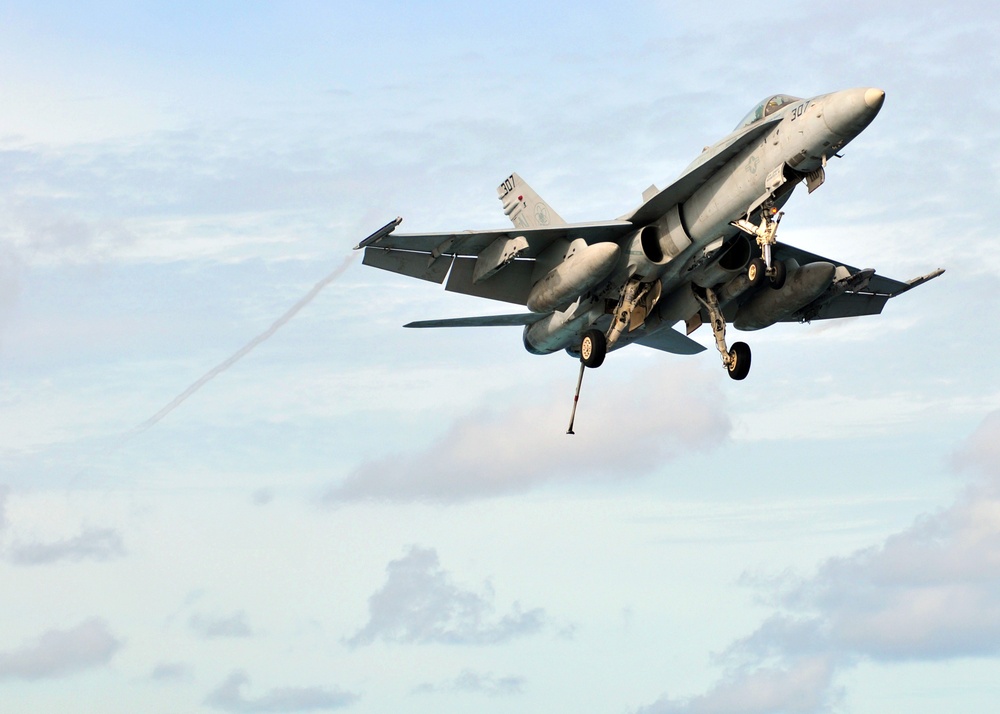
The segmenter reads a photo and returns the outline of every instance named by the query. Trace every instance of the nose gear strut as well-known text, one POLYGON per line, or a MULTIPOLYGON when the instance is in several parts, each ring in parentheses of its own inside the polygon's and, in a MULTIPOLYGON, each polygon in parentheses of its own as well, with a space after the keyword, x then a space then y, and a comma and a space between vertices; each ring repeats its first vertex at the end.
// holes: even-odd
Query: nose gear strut
POLYGON ((725 336, 726 323, 714 291, 706 288, 704 297, 695 290, 694 296, 708 312, 709 320, 723 364, 731 378, 735 380, 744 380, 749 373, 751 362, 751 352, 749 346, 743 342, 735 342, 730 350, 727 346, 725 336))
POLYGON ((745 218, 734 221, 729 224, 747 234, 754 237, 761 251, 762 258, 753 260, 748 267, 747 275, 752 285, 758 284, 765 275, 770 279, 771 287, 779 290, 784 284, 786 276, 786 269, 782 262, 774 260, 772 256, 772 249, 776 242, 776 235, 779 223, 784 214, 778 211, 771 201, 767 201, 761 209, 761 221, 759 225, 755 225, 745 218))

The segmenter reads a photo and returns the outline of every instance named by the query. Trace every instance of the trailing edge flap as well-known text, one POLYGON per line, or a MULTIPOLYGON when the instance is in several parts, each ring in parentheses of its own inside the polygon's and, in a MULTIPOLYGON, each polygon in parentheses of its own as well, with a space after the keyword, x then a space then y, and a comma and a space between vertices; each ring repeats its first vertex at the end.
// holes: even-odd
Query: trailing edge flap
POLYGON ((404 251, 387 251, 376 248, 366 247, 364 253, 363 264, 408 276, 441 284, 444 280, 453 260, 452 256, 442 256, 435 259, 428 254, 404 251))
POLYGON ((673 354, 692 355, 707 350, 704 346, 690 338, 668 327, 664 328, 635 340, 639 344, 673 354))
POLYGON ((467 317, 444 319, 416 321, 407 324, 403 327, 412 328, 463 327, 524 326, 532 324, 548 316, 548 313, 521 313, 513 314, 467 317))
POLYGON ((645 202, 641 207, 621 218, 634 224, 644 224, 654 221, 666 213, 674 206, 688 199, 723 166, 780 122, 783 118, 779 116, 772 119, 753 124, 745 131, 734 138, 725 140, 719 144, 706 150, 686 171, 680 178, 645 202))

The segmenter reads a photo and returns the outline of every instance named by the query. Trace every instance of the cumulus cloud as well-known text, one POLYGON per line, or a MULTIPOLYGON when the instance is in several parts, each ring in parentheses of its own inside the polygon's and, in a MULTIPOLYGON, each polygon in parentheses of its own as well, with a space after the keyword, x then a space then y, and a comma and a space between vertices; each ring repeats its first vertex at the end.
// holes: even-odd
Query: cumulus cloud
POLYGON ((364 463, 326 494, 327 503, 368 499, 399 501, 421 500, 458 501, 523 492, 545 482, 572 479, 616 479, 642 477, 673 458, 693 450, 708 449, 726 439, 731 429, 717 374, 692 366, 644 371, 636 380, 587 384, 576 426, 578 436, 565 435, 569 414, 568 393, 550 391, 537 401, 516 405, 502 412, 485 411, 461 417, 442 437, 420 452, 386 457, 364 463), (608 448, 615 444, 641 444, 641 448, 608 448))
POLYGON ((13 650, 0 652, 0 679, 18 679, 33 680, 67 675, 106 664, 121 647, 121 642, 112 635, 106 622, 98 618, 93 618, 83 622, 76 627, 65 630, 49 630, 33 641, 13 650))
POLYGON ((306 687, 281 687, 273 689, 256 698, 250 698, 244 695, 243 690, 249 683, 249 678, 245 672, 241 670, 232 673, 220 686, 208 694, 204 701, 206 705, 225 711, 240 713, 271 713, 332 710, 347 707, 359 699, 359 695, 339 689, 314 686, 306 687))
POLYGON ((995 495, 1000 494, 1000 410, 989 415, 977 429, 956 452, 953 461, 958 470, 970 472, 981 479, 979 485, 995 495))
POLYGON ((251 500, 254 505, 260 506, 264 506, 272 503, 275 497, 274 489, 269 488, 262 488, 253 492, 251 496, 251 500))
POLYGON ((172 682, 185 681, 190 679, 192 675, 192 671, 190 666, 186 664, 177 662, 161 662, 154 667, 149 676, 151 680, 159 682, 172 682))
POLYGON ((834 662, 829 658, 817 657, 798 660, 786 667, 763 667, 755 669, 738 669, 731 671, 706 694, 688 699, 674 699, 663 697, 652 705, 639 709, 637 714, 719 714, 730 712, 745 714, 772 714, 776 712, 791 714, 803 714, 827 710, 842 693, 831 690, 831 679, 835 671, 834 662))
POLYGON ((437 684, 427 683, 420 685, 414 689, 414 694, 423 694, 443 692, 454 692, 479 693, 491 697, 500 697, 521 694, 526 678, 517 676, 509 676, 497 677, 490 673, 478 673, 468 669, 462 671, 455 679, 437 684))
POLYGON ((514 638, 539 632, 547 623, 545 612, 539 607, 524 612, 516 602, 510 612, 498 618, 494 615, 492 588, 487 584, 483 594, 463 589, 453 583, 450 575, 442 569, 436 550, 413 546, 405 556, 388 564, 386 584, 369 598, 369 619, 366 625, 346 641, 351 646, 367 645, 377 641, 424 644, 431 643, 482 645, 504 642, 514 638))
POLYGON ((125 556, 125 549, 121 535, 116 530, 109 528, 84 528, 80 534, 71 538, 49 542, 16 542, 11 545, 8 557, 13 564, 25 566, 50 564, 62 561, 80 561, 85 560, 106 561, 125 556))
POLYGON ((990 415, 957 452, 956 464, 975 471, 975 478, 951 507, 919 517, 912 525, 876 545, 825 561, 811 577, 784 577, 777 582, 755 583, 762 589, 779 588, 770 594, 776 610, 751 634, 734 642, 718 659, 727 669, 723 679, 705 695, 685 700, 663 699, 641 711, 647 714, 710 712, 756 713, 765 711, 822 712, 839 696, 833 681, 837 673, 863 660, 879 662, 930 661, 974 657, 1000 657, 1000 471, 996 444, 1000 442, 1000 412, 990 415))
POLYGON ((253 632, 245 612, 239 611, 231 615, 225 616, 208 616, 196 613, 189 618, 189 627, 205 639, 228 638, 243 638, 252 636, 253 632))
POLYGON ((9 487, 0 484, 0 535, 1 537, 7 525, 6 516, 6 503, 9 493, 9 487))
POLYGON ((1 248, 0 253, 0 332, 4 328, 13 313, 20 295, 20 276, 22 269, 21 261, 17 255, 8 248, 1 248))

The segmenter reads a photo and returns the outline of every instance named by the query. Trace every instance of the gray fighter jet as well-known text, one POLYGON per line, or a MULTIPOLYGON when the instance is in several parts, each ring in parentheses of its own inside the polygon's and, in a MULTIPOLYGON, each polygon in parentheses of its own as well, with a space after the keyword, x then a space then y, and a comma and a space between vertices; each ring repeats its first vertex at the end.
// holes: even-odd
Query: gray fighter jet
POLYGON ((726 345, 727 322, 742 330, 758 330, 779 322, 822 320, 880 313, 887 300, 944 273, 942 269, 903 283, 777 242, 781 208, 800 183, 811 193, 823 184, 828 160, 869 125, 884 104, 884 91, 874 88, 856 88, 805 99, 782 95, 771 96, 754 107, 728 136, 706 150, 666 189, 648 188, 640 207, 613 221, 568 224, 515 173, 498 186, 498 195, 514 229, 426 234, 396 234, 399 217, 357 244, 365 250, 363 264, 438 283, 447 281, 446 290, 527 306, 529 312, 413 322, 405 327, 522 326, 525 349, 537 355, 563 350, 581 360, 580 381, 585 367, 600 367, 608 351, 633 343, 677 354, 695 354, 706 348, 687 336, 707 321, 726 370, 732 379, 743 380, 750 370, 751 351, 744 342, 726 345), (673 329, 683 322, 684 332, 673 329))

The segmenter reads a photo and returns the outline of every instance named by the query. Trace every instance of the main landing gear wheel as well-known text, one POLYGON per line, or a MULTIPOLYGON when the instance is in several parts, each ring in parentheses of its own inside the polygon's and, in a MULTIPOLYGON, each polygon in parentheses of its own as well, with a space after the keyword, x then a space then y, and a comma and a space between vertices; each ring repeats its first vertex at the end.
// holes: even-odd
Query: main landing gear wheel
POLYGON ((590 329, 583 333, 580 348, 580 367, 571 417, 567 434, 574 434, 573 428, 585 368, 596 368, 602 365, 606 355, 608 342, 604 333, 596 329, 590 329))
POLYGON ((596 368, 602 365, 607 352, 607 341, 603 332, 595 329, 585 331, 581 344, 580 352, 583 365, 590 368, 596 368))
POLYGON ((746 378, 749 372, 751 364, 751 351, 749 346, 743 342, 736 342, 728 352, 729 360, 726 366, 729 376, 735 380, 742 380, 746 378))
POLYGON ((706 288, 703 295, 695 291, 694 296, 708 312, 709 320, 713 330, 717 348, 722 359, 723 365, 730 377, 735 380, 744 380, 750 371, 751 354, 749 346, 742 342, 735 342, 731 349, 727 347, 725 337, 726 320, 721 310, 716 294, 710 289, 706 288))

